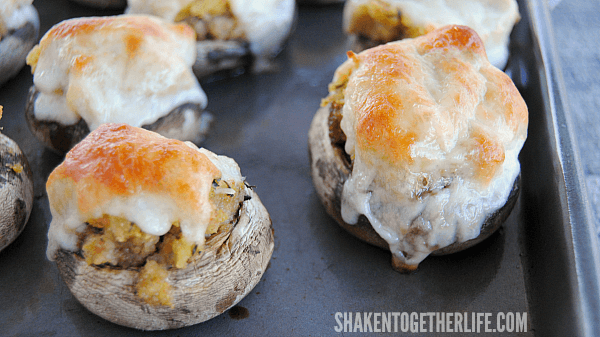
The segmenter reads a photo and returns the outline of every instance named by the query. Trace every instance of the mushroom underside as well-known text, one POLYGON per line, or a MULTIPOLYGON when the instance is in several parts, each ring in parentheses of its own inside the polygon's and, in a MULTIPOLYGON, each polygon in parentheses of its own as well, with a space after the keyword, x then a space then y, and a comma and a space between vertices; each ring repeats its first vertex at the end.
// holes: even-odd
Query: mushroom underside
POLYGON ((253 58, 250 51, 248 43, 235 40, 204 40, 196 42, 196 47, 197 52, 195 62, 191 69, 198 78, 206 78, 210 76, 217 76, 222 73, 229 77, 229 73, 238 71, 252 64, 253 58))
MULTIPOLYGON (((185 103, 172 110, 166 115, 160 118, 151 124, 143 125, 142 128, 156 132, 168 138, 173 138, 185 141, 191 141, 196 144, 201 143, 205 138, 213 118, 211 114, 203 110, 198 103, 185 103), (191 135, 183 130, 192 129, 191 135)), ((63 154, 67 152, 89 134, 90 131, 88 125, 84 119, 80 118, 78 122, 68 125, 53 121, 41 120, 37 119, 34 112, 35 106, 35 101, 40 93, 34 85, 30 89, 25 111, 25 116, 30 130, 43 144, 57 152, 63 154)))

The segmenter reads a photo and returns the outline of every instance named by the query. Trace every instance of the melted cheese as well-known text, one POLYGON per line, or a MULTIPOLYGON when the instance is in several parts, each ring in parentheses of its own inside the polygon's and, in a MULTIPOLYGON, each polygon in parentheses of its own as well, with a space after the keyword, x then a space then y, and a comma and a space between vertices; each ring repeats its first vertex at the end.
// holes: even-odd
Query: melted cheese
MULTIPOLYGON (((285 39, 291 31, 295 10, 295 0, 228 0, 232 13, 243 28, 246 37, 250 45, 250 50, 254 55, 268 57, 277 52, 285 39)), ((180 11, 187 5, 193 0, 164 1, 158 0, 129 0, 126 13, 141 13, 159 16, 172 22, 180 11)))
POLYGON ((402 25, 407 28, 409 37, 415 37, 429 32, 446 25, 453 24, 468 26, 475 30, 484 42, 489 61, 497 67, 503 68, 508 58, 508 46, 509 36, 515 23, 519 20, 518 6, 515 0, 476 0, 462 1, 440 0, 347 0, 344 15, 344 25, 346 30, 353 30, 353 12, 362 5, 379 2, 388 5, 391 11, 400 13, 400 19, 397 25, 402 25))
POLYGON ((138 16, 116 16, 99 18, 83 18, 64 21, 50 29, 28 57, 28 64, 32 66, 35 86, 41 92, 35 103, 34 113, 37 119, 58 122, 67 125, 73 124, 83 117, 92 131, 104 123, 113 122, 125 123, 138 127, 152 123, 184 103, 198 103, 203 109, 207 103, 207 99, 191 69, 196 54, 194 32, 186 26, 167 23, 157 18, 138 16))
POLYGON ((487 61, 482 43, 473 30, 463 26, 448 26, 416 39, 407 39, 373 48, 357 55, 350 53, 350 58, 337 70, 330 88, 340 88, 346 83, 341 127, 347 138, 345 150, 353 159, 353 170, 343 189, 341 210, 344 221, 355 224, 359 215, 364 214, 381 237, 387 241, 393 254, 408 264, 416 265, 432 251, 456 242, 464 242, 478 236, 484 220, 505 203, 520 169, 518 155, 526 137, 528 118, 526 105, 511 80, 487 61))
POLYGON ((170 1, 158 0, 128 0, 128 6, 125 12, 127 14, 144 14, 157 16, 173 23, 177 15, 183 8, 194 0, 174 0, 170 1))
POLYGON ((67 154, 64 162, 51 173, 46 184, 52 216, 49 232, 48 258, 53 259, 57 249, 61 248, 73 251, 77 249, 78 233, 85 229, 87 221, 99 218, 105 214, 121 217, 135 223, 143 232, 154 235, 163 235, 168 232, 174 222, 178 221, 185 239, 202 246, 209 223, 213 214, 213 208, 209 201, 210 190, 214 179, 221 178, 241 182, 242 178, 237 164, 230 158, 216 155, 205 149, 199 149, 191 143, 167 139, 155 133, 123 124, 105 124, 93 132, 67 154))
POLYGON ((35 29, 39 29, 39 21, 37 13, 32 4, 33 0, 4 0, 0 2, 0 39, 8 32, 20 28, 28 22, 34 23, 35 29))
POLYGON ((256 55, 263 56, 270 56, 278 51, 281 47, 281 45, 290 32, 294 16, 295 8, 295 1, 291 0, 229 0, 233 14, 237 17, 239 21, 245 29, 246 36, 250 45, 251 52, 256 55))

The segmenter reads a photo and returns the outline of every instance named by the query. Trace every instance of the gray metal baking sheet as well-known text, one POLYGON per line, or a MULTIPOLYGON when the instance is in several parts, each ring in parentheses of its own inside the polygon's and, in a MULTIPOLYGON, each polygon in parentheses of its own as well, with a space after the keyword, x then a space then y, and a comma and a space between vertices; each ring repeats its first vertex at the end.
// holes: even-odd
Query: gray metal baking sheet
MULTIPOLYGON (((46 259, 47 231, 51 216, 44 184, 51 170, 62 161, 61 157, 43 147, 29 132, 23 114, 27 94, 32 78, 28 66, 0 89, 0 104, 4 106, 4 115, 0 123, 4 133, 18 142, 28 158, 34 171, 35 201, 30 220, 21 236, 0 254, 0 335, 5 336, 230 336, 335 335, 336 312, 464 312, 471 313, 528 312, 528 331, 519 336, 600 336, 597 257, 587 236, 592 237, 585 202, 579 195, 578 168, 560 98, 561 90, 548 34, 551 30, 542 0, 520 3, 523 18, 514 32, 508 69, 525 98, 530 110, 529 137, 521 154, 523 186, 518 204, 503 227, 485 242, 455 255, 427 258, 415 274, 399 274, 390 268, 390 253, 359 241, 345 232, 326 214, 315 193, 310 175, 307 145, 308 128, 337 66, 346 59, 347 42, 341 28, 342 6, 300 6, 296 29, 278 59, 278 72, 258 75, 245 74, 232 78, 201 83, 209 99, 208 108, 217 120, 203 147, 235 159, 269 211, 275 232, 275 250, 269 267, 255 289, 232 310, 204 323, 172 331, 143 332, 115 325, 89 312, 75 300, 58 274, 56 266, 46 259)), ((117 14, 119 12, 94 10, 63 0, 36 1, 43 33, 54 24, 70 17, 117 14)), ((486 336, 510 336, 510 333, 485 333, 486 336)))

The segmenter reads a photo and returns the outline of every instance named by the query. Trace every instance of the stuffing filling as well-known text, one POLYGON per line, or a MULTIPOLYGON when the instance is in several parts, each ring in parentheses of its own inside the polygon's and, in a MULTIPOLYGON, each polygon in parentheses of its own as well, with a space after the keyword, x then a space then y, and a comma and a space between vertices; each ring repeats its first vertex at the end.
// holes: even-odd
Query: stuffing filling
POLYGON ((198 41, 207 40, 235 40, 244 39, 245 35, 242 27, 238 22, 232 12, 228 1, 218 0, 195 0, 182 9, 175 18, 175 22, 185 22, 195 30, 198 41))
POLYGON ((344 91, 348 82, 348 76, 336 82, 332 82, 329 86, 329 95, 321 101, 321 107, 329 107, 329 112, 330 112, 328 121, 329 129, 329 137, 332 145, 341 150, 341 154, 344 158, 348 156, 344 149, 344 145, 346 141, 346 136, 343 131, 340 124, 343 116, 342 111, 344 104, 344 91))
MULTIPOLYGON (((88 220, 86 230, 79 235, 81 251, 88 265, 107 266, 126 269, 131 268, 139 271, 138 279, 135 287, 137 296, 150 305, 156 305, 173 306, 172 300, 171 287, 168 280, 168 271, 173 268, 182 269, 188 265, 193 254, 199 254, 205 249, 189 241, 183 236, 178 222, 173 223, 168 233, 158 236, 145 233, 134 223, 121 217, 104 214, 102 217, 88 220)), ((243 182, 230 182, 222 180, 214 180, 210 195, 210 200, 214 210, 208 227, 205 236, 208 242, 212 236, 222 233, 227 233, 231 231, 238 217, 238 212, 245 195, 245 186, 243 182)))
POLYGON ((418 27, 411 27, 406 18, 402 16, 400 12, 389 4, 383 1, 377 0, 373 0, 366 3, 360 4, 352 14, 348 31, 353 34, 379 42, 387 42, 421 35, 426 32, 421 31, 418 27))

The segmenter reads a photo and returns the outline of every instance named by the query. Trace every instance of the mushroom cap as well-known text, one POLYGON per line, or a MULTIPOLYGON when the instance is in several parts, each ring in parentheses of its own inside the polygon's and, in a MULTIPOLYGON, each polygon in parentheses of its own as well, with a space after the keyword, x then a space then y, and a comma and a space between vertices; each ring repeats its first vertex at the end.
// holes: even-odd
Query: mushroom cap
POLYGON ((0 133, 0 251, 14 241, 19 234, 23 231, 31 213, 33 202, 33 186, 32 173, 27 159, 18 146, 13 140, 0 133))
POLYGON ((139 273, 137 269, 119 269, 107 266, 91 266, 76 252, 59 249, 56 255, 56 262, 61 276, 74 296, 90 311, 116 324, 143 330, 159 330, 179 328, 199 323, 217 316, 236 304, 250 292, 260 280, 267 267, 274 248, 273 232, 269 215, 258 197, 250 188, 246 188, 247 196, 240 209, 238 222, 230 232, 217 234, 207 241, 203 252, 194 254, 189 264, 183 269, 170 269, 167 280, 172 286, 173 306, 154 306, 146 303, 136 295, 134 286, 139 273))
POLYGON ((36 10, 32 5, 26 11, 27 21, 24 25, 0 39, 0 86, 16 75, 24 67, 26 57, 37 41, 40 23, 38 14, 36 10))

